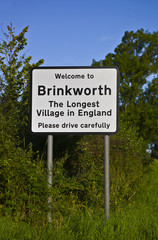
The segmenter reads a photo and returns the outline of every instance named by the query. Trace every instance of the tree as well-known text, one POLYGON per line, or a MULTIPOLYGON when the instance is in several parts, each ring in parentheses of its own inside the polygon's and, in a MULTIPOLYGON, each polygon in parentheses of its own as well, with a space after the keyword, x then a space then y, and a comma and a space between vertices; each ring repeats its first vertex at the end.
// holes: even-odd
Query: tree
POLYGON ((151 82, 150 81, 144 92, 143 98, 144 110, 144 114, 141 116, 145 118, 142 119, 142 127, 141 131, 145 139, 148 139, 148 142, 153 146, 152 149, 152 154, 154 157, 158 157, 158 78, 154 78, 151 82))
POLYGON ((45 172, 39 160, 39 158, 35 158, 31 146, 24 149, 21 146, 23 139, 29 131, 28 125, 29 123, 29 105, 30 73, 31 67, 37 67, 44 62, 43 58, 36 63, 31 63, 32 56, 25 57, 24 49, 27 44, 27 40, 25 36, 28 30, 28 26, 23 29, 17 36, 11 23, 7 28, 7 33, 2 31, 0 43, 0 189, 1 195, 0 193, 1 214, 6 213, 19 218, 28 217, 32 217, 36 212, 41 212, 40 217, 45 214, 43 208, 47 207, 47 190, 46 186, 47 182, 45 172), (41 208, 41 210, 35 210, 36 208, 41 208))
POLYGON ((155 117, 157 113, 156 110, 157 107, 151 108, 152 104, 158 104, 154 102, 157 97, 158 92, 154 90, 156 86, 156 80, 150 81, 151 77, 154 78, 158 73, 158 32, 151 33, 142 29, 135 32, 131 31, 131 32, 126 31, 122 39, 122 42, 115 48, 114 53, 110 53, 106 56, 104 60, 97 61, 93 60, 92 65, 95 66, 117 66, 120 70, 120 108, 121 118, 130 125, 135 125, 139 134, 145 138, 148 142, 152 139, 156 141, 156 136, 155 127, 158 123, 158 119, 155 117), (152 127, 152 137, 148 135, 151 129, 152 127), (151 113, 154 117, 149 120, 151 113), (148 96, 152 95, 152 100, 148 96))
POLYGON ((28 30, 28 26, 23 29, 18 35, 15 34, 15 30, 11 24, 7 28, 7 33, 3 32, 3 38, 0 43, 0 100, 0 104, 1 116, 2 114, 4 119, 3 124, 1 121, 1 128, 3 128, 6 122, 7 128, 5 128, 5 134, 11 134, 13 139, 15 136, 16 142, 19 135, 22 138, 25 134, 27 130, 28 126, 29 106, 30 70, 33 67, 37 67, 44 62, 43 58, 36 63, 30 64, 32 57, 30 56, 26 57, 23 51, 27 44, 27 38, 25 38, 25 34, 26 34, 28 30))

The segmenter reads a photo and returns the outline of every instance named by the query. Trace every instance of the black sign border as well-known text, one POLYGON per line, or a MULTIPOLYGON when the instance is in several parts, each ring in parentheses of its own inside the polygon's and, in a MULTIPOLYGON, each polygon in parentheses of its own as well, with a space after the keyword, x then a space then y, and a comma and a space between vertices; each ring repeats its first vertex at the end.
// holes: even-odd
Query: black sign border
POLYGON ((34 67, 31 69, 30 78, 30 112, 29 125, 29 129, 31 133, 31 134, 36 135, 71 135, 69 134, 76 135, 112 135, 117 133, 119 129, 119 96, 120 78, 120 74, 119 70, 117 66, 41 66, 39 67, 34 67), (114 132, 33 132, 32 129, 32 73, 34 69, 110 69, 116 69, 117 71, 117 90, 116 107, 117 114, 116 125, 116 131, 114 132))

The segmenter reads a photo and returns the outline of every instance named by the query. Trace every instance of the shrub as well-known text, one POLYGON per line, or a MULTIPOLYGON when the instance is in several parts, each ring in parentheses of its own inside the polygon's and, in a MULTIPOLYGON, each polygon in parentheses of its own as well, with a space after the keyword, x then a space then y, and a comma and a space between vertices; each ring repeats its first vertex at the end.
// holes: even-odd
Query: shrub
POLYGON ((43 164, 38 158, 34 160, 34 155, 31 146, 29 149, 25 150, 15 146, 15 143, 11 141, 11 139, 7 137, 3 142, 1 140, 0 155, 0 191, 1 193, 0 198, 1 208, 0 210, 2 215, 11 215, 14 219, 23 220, 30 222, 34 221, 42 221, 46 219, 47 201, 48 191, 46 186, 47 182, 46 178, 46 174, 43 169, 44 169, 43 164))
MULTIPOLYGON (((71 156, 66 153, 64 157, 59 159, 54 159, 53 168, 53 186, 48 189, 47 182, 47 177, 45 161, 40 159, 37 154, 33 153, 31 146, 27 149, 23 149, 16 146, 9 136, 1 135, 0 142, 0 206, 1 214, 11 216, 15 219, 36 224, 47 224, 48 202, 48 196, 52 197, 51 207, 52 218, 58 229, 64 221, 64 216, 75 214, 78 209, 87 207, 104 208, 104 135, 85 135, 80 137, 73 152, 71 150, 71 156)), ((110 192, 111 207, 119 207, 124 203, 132 199, 132 198, 139 189, 139 184, 143 174, 150 162, 146 154, 146 147, 142 139, 138 137, 135 130, 131 128, 127 128, 125 124, 121 124, 120 132, 116 135, 110 136, 110 175, 111 177, 110 192)))
MULTIPOLYGON (((111 183, 110 187, 111 203, 112 206, 118 206, 124 202, 130 200, 135 194, 138 188, 139 183, 144 171, 148 165, 150 161, 147 156, 146 151, 146 146, 141 138, 138 138, 136 131, 132 128, 127 128, 125 124, 121 123, 120 131, 116 135, 110 136, 110 169, 111 183)), ((98 135, 84 135, 80 140, 76 149, 76 158, 71 159, 69 164, 71 175, 75 176, 78 182, 83 187, 77 192, 79 201, 87 205, 93 205, 96 207, 104 207, 104 136, 98 135)))

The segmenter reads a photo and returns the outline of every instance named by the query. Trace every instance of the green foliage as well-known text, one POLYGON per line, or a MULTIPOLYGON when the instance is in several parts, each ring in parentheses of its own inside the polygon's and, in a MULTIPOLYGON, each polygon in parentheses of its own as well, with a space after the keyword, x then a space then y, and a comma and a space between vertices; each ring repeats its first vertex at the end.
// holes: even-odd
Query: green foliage
MULTIPOLYGON (((8 136, 6 138, 2 135, 1 143, 0 162, 0 175, 1 183, 0 187, 2 193, 0 197, 1 205, 1 214, 9 215, 14 217, 14 219, 24 220, 31 223, 47 223, 46 215, 48 211, 48 206, 47 201, 49 194, 52 198, 51 207, 51 211, 53 222, 59 229, 67 215, 75 215, 78 210, 82 208, 93 207, 99 209, 104 207, 104 136, 83 136, 78 142, 73 158, 67 154, 62 158, 55 160, 53 170, 53 187, 48 189, 44 160, 36 159, 31 148, 24 150, 17 148, 8 136), (69 168, 67 167, 67 160, 69 163, 69 168)), ((130 201, 140 188, 140 181, 143 174, 150 161, 146 154, 146 149, 142 139, 138 138, 135 130, 122 124, 119 134, 110 137, 110 164, 111 186, 110 192, 111 206, 113 209, 121 207, 125 203, 130 201)))
POLYGON ((26 57, 25 58, 24 49, 27 44, 27 39, 24 37, 28 30, 28 26, 23 29, 18 35, 15 34, 15 30, 11 23, 7 28, 7 33, 3 32, 1 37, 0 48, 0 206, 1 214, 9 215, 21 220, 24 219, 31 222, 35 215, 39 222, 41 217, 43 222, 43 215, 46 215, 43 210, 47 205, 45 203, 47 194, 47 190, 46 186, 47 182, 45 177, 44 168, 39 160, 35 157, 31 146, 24 150, 22 146, 23 139, 28 131, 29 103, 30 73, 30 69, 43 63, 42 59, 35 64, 30 63, 32 56, 26 57))
POLYGON ((1 196, 0 194, 1 210, 1 214, 9 215, 18 220, 23 220, 30 222, 34 221, 36 217, 37 222, 42 222, 46 219, 47 203, 47 198, 48 194, 47 185, 46 173, 44 171, 43 163, 38 159, 33 159, 33 153, 31 147, 27 150, 23 150, 20 148, 16 148, 11 140, 7 139, 3 143, 3 149, 0 145, 1 152, 0 150, 0 178, 1 182, 0 187, 1 196))
MULTIPOLYGON (((144 138, 145 139, 147 138, 149 143, 153 143, 158 144, 158 134, 157 136, 158 128, 158 87, 158 78, 154 78, 151 82, 150 81, 144 92, 143 101, 143 108, 144 114, 142 114, 142 127, 141 131, 144 138)), ((158 156, 158 151, 157 154, 158 156)), ((156 150, 156 147, 155 148, 156 150)))
POLYGON ((4 116, 7 123, 7 128, 5 132, 10 134, 17 139, 20 135, 21 138, 25 136, 28 127, 29 107, 29 100, 30 78, 30 70, 32 67, 36 67, 42 64, 44 61, 43 59, 39 60, 36 64, 30 64, 32 58, 31 56, 25 57, 24 49, 27 44, 27 40, 25 36, 28 30, 28 26, 23 29, 18 35, 15 34, 15 30, 11 23, 7 28, 7 33, 3 32, 3 37, 2 35, 1 39, 5 39, 0 41, 0 104, 0 114, 4 116))
POLYGON ((111 147, 110 151, 111 165, 110 173, 111 177, 111 198, 112 204, 115 204, 117 206, 125 200, 131 200, 136 193, 139 189, 140 185, 140 181, 149 164, 151 163, 151 160, 146 152, 147 147, 142 138, 138 137, 135 129, 131 127, 130 129, 126 124, 122 124, 118 135, 112 136, 111 141, 111 147))
POLYGON ((53 169, 54 174, 53 177, 53 186, 50 190, 52 200, 51 207, 52 218, 57 227, 61 227, 60 226, 64 220, 64 217, 67 216, 74 214, 80 207, 80 203, 78 199, 77 193, 82 187, 77 180, 78 179, 68 177, 64 168, 64 165, 68 158, 68 154, 65 154, 65 156, 57 161, 55 161, 53 169))
POLYGON ((142 29, 135 32, 131 31, 130 32, 126 31, 122 39, 122 42, 115 48, 114 53, 110 53, 106 56, 104 60, 97 61, 93 60, 92 66, 118 66, 120 73, 120 111, 121 119, 129 125, 127 126, 134 126, 142 137, 149 143, 153 143, 157 144, 158 118, 157 119, 158 105, 158 91, 157 87, 158 61, 158 32, 151 33, 142 29), (148 80, 153 78, 152 82, 148 80))
POLYGON ((97 65, 106 66, 115 65, 119 67, 121 78, 120 97, 122 108, 126 109, 127 106, 130 102, 137 103, 139 99, 138 98, 143 90, 143 86, 147 83, 147 78, 152 74, 157 74, 158 64, 158 32, 150 33, 146 31, 146 32, 142 29, 135 32, 131 31, 131 32, 126 31, 122 39, 122 42, 114 49, 114 54, 109 54, 104 58, 106 59, 101 61, 97 62, 93 59, 93 66, 97 65))
POLYGON ((60 240, 64 239, 71 240, 79 240, 88 239, 92 240, 94 239, 105 240, 103 239, 112 240, 127 240, 125 239, 134 240, 154 240, 158 239, 158 225, 157 221, 158 213, 158 202, 157 200, 158 192, 157 188, 158 180, 157 176, 158 172, 158 163, 156 160, 151 168, 150 172, 149 172, 143 176, 144 186, 141 192, 135 195, 133 203, 121 209, 116 210, 115 212, 111 210, 110 220, 105 220, 104 211, 101 209, 97 209, 85 208, 84 210, 80 210, 71 216, 67 216, 60 226, 56 226, 55 222, 47 226, 39 226, 33 227, 28 224, 24 223, 16 223, 5 217, 0 218, 0 240, 7 239, 13 240, 11 239, 21 240, 25 239, 36 240, 47 239, 60 240))
MULTIPOLYGON (((110 137, 110 164, 111 186, 111 206, 118 207, 125 202, 131 199, 135 194, 139 188, 139 182, 146 168, 151 161, 148 157, 146 150, 146 146, 141 138, 138 137, 136 132, 134 128, 129 128, 125 124, 121 123, 121 128, 118 134, 110 137)), ((99 208, 104 206, 104 137, 99 135, 95 136, 91 135, 84 135, 79 141, 76 148, 76 157, 73 156, 73 158, 69 157, 69 170, 67 167, 67 178, 73 178, 74 184, 72 191, 74 195, 82 205, 89 206, 93 206, 99 208), (75 187, 75 183, 78 183, 76 190, 75 187)))

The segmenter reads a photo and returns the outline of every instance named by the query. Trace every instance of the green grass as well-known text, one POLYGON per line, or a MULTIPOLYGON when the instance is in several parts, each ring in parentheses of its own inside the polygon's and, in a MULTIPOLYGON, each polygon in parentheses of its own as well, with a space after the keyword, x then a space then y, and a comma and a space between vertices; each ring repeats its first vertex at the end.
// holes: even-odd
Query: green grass
POLYGON ((48 240, 46 239, 53 240, 101 240, 105 239, 114 240, 154 240, 158 240, 158 161, 154 161, 150 172, 145 175, 144 180, 144 187, 141 192, 136 195, 133 203, 128 205, 121 209, 111 213, 110 219, 106 221, 102 210, 95 210, 86 209, 88 210, 78 212, 78 214, 67 218, 63 223, 62 227, 58 229, 52 226, 47 227, 31 227, 25 223, 20 223, 20 224, 13 222, 8 218, 4 217, 0 219, 0 240, 10 240, 14 239, 19 240, 48 240))

